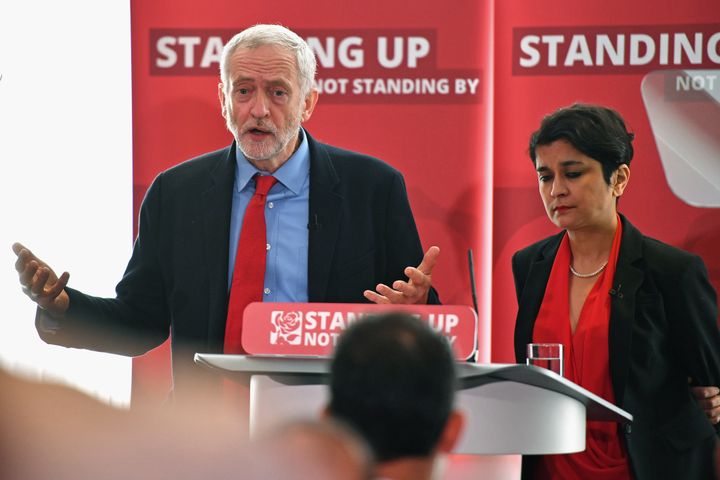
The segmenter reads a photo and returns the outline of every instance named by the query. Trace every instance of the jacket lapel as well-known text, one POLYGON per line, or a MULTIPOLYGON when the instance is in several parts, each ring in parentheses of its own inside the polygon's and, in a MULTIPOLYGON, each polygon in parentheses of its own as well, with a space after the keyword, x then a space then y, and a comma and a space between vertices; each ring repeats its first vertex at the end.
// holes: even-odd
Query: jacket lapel
POLYGON ((527 343, 531 343, 534 324, 541 305, 554 260, 562 238, 563 232, 550 238, 529 266, 525 284, 519 302, 519 308, 516 321, 515 338, 515 349, 517 361, 521 363, 525 360, 527 343))
POLYGON ((321 302, 325 300, 335 247, 339 231, 343 205, 343 198, 336 190, 340 180, 334 168, 329 154, 322 144, 316 141, 305 131, 309 143, 310 157, 310 190, 308 227, 309 231, 308 273, 308 297, 310 302, 321 302))
POLYGON ((634 264, 642 258, 642 234, 629 222, 621 215, 623 229, 622 238, 611 295, 611 310, 609 324, 608 340, 610 372, 616 403, 622 405, 624 391, 628 375, 633 324, 635 319, 635 305, 637 292, 644 279, 644 272, 634 264))
POLYGON ((201 194, 201 211, 204 229, 203 236, 203 252, 208 273, 207 288, 209 301, 208 318, 208 330, 207 334, 209 351, 221 351, 224 335, 227 310, 228 287, 227 283, 229 250, 229 233, 232 204, 232 191, 235 178, 235 144, 233 143, 210 174, 208 188, 201 194))

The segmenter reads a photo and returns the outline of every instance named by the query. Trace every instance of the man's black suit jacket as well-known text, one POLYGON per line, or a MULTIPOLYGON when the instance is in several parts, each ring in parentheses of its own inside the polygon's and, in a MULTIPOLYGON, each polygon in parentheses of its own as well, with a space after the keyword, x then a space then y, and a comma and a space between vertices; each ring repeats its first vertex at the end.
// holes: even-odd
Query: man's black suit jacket
MULTIPOLYGON (((644 236, 622 216, 623 230, 620 251, 616 268, 609 326, 609 346, 610 372, 617 405, 634 415, 632 427, 622 429, 635 479, 712 479, 712 454, 715 438, 715 430, 691 395, 688 384, 688 376, 697 385, 720 385, 720 333, 718 329, 716 294, 708 279, 703 262, 699 257, 644 236)), ((525 363, 526 343, 531 343, 534 323, 544 296, 546 286, 563 233, 542 240, 516 253, 512 263, 519 309, 516 322, 514 343, 517 363, 525 363)), ((532 457, 523 461, 523 478, 531 478, 532 457)))
MULTIPOLYGON (((222 352, 228 299, 227 283, 230 217, 236 164, 235 143, 229 147, 197 157, 161 173, 149 188, 140 211, 138 236, 126 272, 116 288, 117 297, 111 299, 92 297, 69 288, 70 307, 65 318, 49 330, 47 318, 40 309, 35 323, 41 336, 48 343, 129 355, 141 354, 162 343, 171 331, 175 388, 177 394, 182 370, 192 366, 192 352, 222 352)), ((420 264, 423 253, 401 173, 375 158, 318 143, 307 133, 310 154, 309 243, 308 297, 310 302, 365 302, 362 292, 380 283, 390 284, 395 280, 405 278, 404 268, 420 264)), ((429 303, 439 303, 436 292, 431 289, 429 303)))

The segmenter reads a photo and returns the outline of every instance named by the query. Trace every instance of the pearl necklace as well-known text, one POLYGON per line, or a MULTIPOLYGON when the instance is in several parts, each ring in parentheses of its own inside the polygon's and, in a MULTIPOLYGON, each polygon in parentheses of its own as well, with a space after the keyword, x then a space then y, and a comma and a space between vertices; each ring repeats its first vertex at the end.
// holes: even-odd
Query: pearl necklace
POLYGON ((585 274, 578 273, 570 264, 570 270, 573 275, 579 278, 590 278, 595 276, 602 272, 606 267, 608 262, 606 261, 600 268, 593 272, 585 274))

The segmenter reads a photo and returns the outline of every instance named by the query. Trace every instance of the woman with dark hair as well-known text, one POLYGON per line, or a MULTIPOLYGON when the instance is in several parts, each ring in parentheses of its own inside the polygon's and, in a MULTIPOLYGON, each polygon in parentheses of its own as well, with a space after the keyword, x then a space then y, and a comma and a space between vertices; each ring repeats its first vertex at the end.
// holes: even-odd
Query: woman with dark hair
POLYGON ((576 454, 524 458, 523 477, 537 479, 708 479, 714 475, 713 458, 720 418, 718 388, 693 385, 720 386, 720 333, 718 329, 716 296, 701 258, 645 236, 617 211, 618 200, 629 184, 633 136, 618 113, 605 107, 575 104, 545 117, 530 141, 530 153, 538 178, 540 195, 550 220, 563 231, 515 253, 512 263, 519 308, 515 330, 516 361, 524 363, 527 343, 563 343, 565 377, 630 412, 635 417, 631 428, 608 422, 587 422, 586 450, 576 454))

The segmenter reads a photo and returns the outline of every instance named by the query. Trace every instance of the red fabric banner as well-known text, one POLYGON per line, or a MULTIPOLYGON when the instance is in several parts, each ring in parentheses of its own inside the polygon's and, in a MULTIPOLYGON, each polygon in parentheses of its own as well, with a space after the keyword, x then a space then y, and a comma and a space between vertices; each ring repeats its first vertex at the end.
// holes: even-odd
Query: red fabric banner
MULTIPOLYGON (((711 280, 717 290, 720 284, 720 209, 694 206, 672 185, 677 176, 697 167, 682 166, 683 172, 674 172, 657 139, 659 121, 675 131, 690 123, 694 127, 683 132, 687 142, 694 142, 692 135, 707 139, 706 125, 681 110, 665 113, 668 104, 683 104, 674 93, 666 96, 647 91, 653 74, 674 75, 672 69, 720 69, 720 10, 714 0, 690 0, 686 2, 623 2, 618 0, 586 2, 514 0, 495 3, 494 110, 493 309, 492 360, 498 362, 514 362, 513 332, 517 308, 510 261, 514 252, 557 231, 547 218, 538 192, 537 177, 528 154, 529 137, 538 127, 543 116, 575 102, 593 103, 608 106, 620 112, 635 137, 630 184, 618 207, 644 234, 700 255, 708 268, 711 280)), ((716 110, 714 122, 703 122, 717 126, 720 120, 716 110)), ((692 181, 695 189, 702 187, 700 179, 692 181)), ((717 152, 713 158, 717 167, 717 152)))
MULTIPOLYGON (((217 96, 219 51, 231 35, 257 23, 281 23, 305 37, 317 54, 320 101, 306 127, 317 140, 379 157, 403 172, 424 249, 438 244, 442 254, 432 277, 444 303, 471 305, 466 249, 473 248, 477 263, 488 270, 478 275, 481 297, 480 332, 489 326, 488 283, 489 269, 489 229, 484 226, 489 219, 491 174, 489 155, 490 93, 491 1, 459 0, 450 8, 438 8, 437 2, 421 0, 411 5, 373 0, 355 3, 329 1, 239 4, 228 0, 174 4, 132 0, 134 193, 136 214, 146 189, 159 172, 196 155, 227 146, 232 137, 225 129, 217 96)), ((133 402, 164 397, 169 380, 167 351, 134 360, 133 402)), ((488 336, 480 334, 482 353, 489 355, 488 349, 482 347, 488 336)))
MULTIPOLYGON (((411 5, 373 0, 354 5, 323 0, 301 3, 241 5, 225 0, 212 0, 201 8, 191 4, 173 5, 132 0, 134 179, 136 212, 147 186, 158 172, 198 154, 225 146, 232 140, 224 127, 217 99, 217 60, 223 42, 236 32, 256 23, 281 23, 299 32, 317 52, 320 102, 307 128, 318 140, 377 156, 403 171, 423 246, 439 245, 443 253, 432 278, 446 304, 471 304, 465 250, 475 249, 480 298, 479 339, 480 356, 489 355, 490 305, 492 299, 492 361, 514 361, 512 338, 516 307, 510 264, 511 253, 556 231, 544 214, 527 148, 528 139, 545 114, 578 101, 607 105, 620 111, 636 136, 632 182, 619 207, 645 234, 701 255, 717 290, 720 286, 720 209, 713 203, 714 167, 700 164, 679 169, 657 137, 691 124, 687 158, 693 157, 700 143, 713 152, 714 142, 694 142, 693 138, 719 138, 708 120, 716 113, 699 108, 710 84, 720 86, 720 13, 714 0, 671 1, 630 3, 617 0, 587 2, 512 0, 503 2, 462 0, 445 9, 425 0, 411 5), (691 169, 703 173, 697 178, 680 178, 691 169)), ((165 379, 167 368, 156 358, 135 360, 134 400, 157 389, 143 387, 158 381, 146 372, 158 369, 165 379)))

